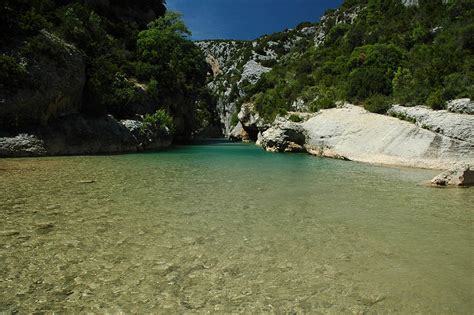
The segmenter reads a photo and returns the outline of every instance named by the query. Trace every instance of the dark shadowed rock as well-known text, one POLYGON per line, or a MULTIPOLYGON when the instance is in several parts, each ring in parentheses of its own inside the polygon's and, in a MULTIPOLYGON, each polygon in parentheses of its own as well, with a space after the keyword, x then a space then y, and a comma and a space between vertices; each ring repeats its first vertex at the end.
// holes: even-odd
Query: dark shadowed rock
MULTIPOLYGON (((46 54, 38 53, 33 57, 25 59, 27 69, 29 73, 28 83, 24 84, 18 89, 12 92, 0 88, 0 124, 3 130, 44 125, 50 120, 64 115, 78 112, 80 108, 83 89, 85 82, 85 65, 81 53, 73 46, 65 42, 61 39, 45 31, 40 31, 39 40, 53 49, 56 56, 52 57, 46 54)), ((13 49, 13 51, 22 49, 21 46, 13 49)))
POLYGON ((0 138, 0 157, 38 156, 51 155, 68 155, 101 154, 131 152, 142 150, 155 150, 162 149, 171 145, 172 137, 169 132, 155 133, 141 133, 142 122, 129 120, 122 123, 111 116, 95 117, 87 117, 77 114, 66 116, 51 122, 48 126, 40 128, 33 134, 21 134, 0 138))

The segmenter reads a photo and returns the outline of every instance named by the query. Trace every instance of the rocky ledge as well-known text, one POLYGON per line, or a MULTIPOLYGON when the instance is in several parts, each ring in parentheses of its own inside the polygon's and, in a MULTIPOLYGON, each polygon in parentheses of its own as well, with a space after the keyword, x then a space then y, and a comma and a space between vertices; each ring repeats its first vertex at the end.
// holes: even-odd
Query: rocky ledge
POLYGON ((173 142, 169 131, 165 130, 159 132, 141 131, 141 121, 131 120, 119 121, 111 116, 97 117, 85 117, 78 114, 66 116, 52 122, 46 126, 32 132, 0 137, 0 157, 23 157, 61 155, 111 154, 115 153, 134 152, 145 150, 156 150, 168 147, 173 142))
POLYGON ((415 123, 418 127, 432 131, 436 133, 444 135, 451 138, 469 142, 469 143, 474 144, 474 115, 469 115, 449 112, 445 110, 435 111, 423 106, 409 107, 394 105, 388 112, 389 115, 415 123))
POLYGON ((451 169, 444 172, 434 178, 431 183, 436 186, 470 186, 474 185, 474 169, 468 164, 459 164, 451 169))
MULTIPOLYGON (((299 123, 291 122, 280 117, 273 124, 270 128, 262 133, 260 143, 265 150, 274 152, 305 151, 314 155, 377 164, 416 167, 434 169, 451 169, 460 163, 473 165, 474 159, 474 145, 467 129, 472 129, 471 119, 463 120, 455 114, 443 113, 443 115, 456 115, 457 119, 445 119, 442 127, 431 130, 413 123, 392 117, 371 113, 358 106, 346 104, 338 108, 323 110, 307 120, 299 123), (467 125, 461 125, 460 121, 467 125)), ((450 185, 456 181, 449 181, 445 182, 450 185)))

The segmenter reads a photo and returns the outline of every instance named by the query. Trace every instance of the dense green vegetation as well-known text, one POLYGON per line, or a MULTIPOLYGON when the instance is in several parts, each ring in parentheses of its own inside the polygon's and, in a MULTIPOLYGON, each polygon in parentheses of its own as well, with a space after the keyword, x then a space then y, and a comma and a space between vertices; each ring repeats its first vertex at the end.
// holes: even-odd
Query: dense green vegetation
POLYGON ((143 135, 150 132, 155 133, 173 134, 175 132, 175 128, 173 119, 165 110, 161 109, 152 114, 146 114, 143 119, 143 124, 140 131, 143 135))
MULTIPOLYGON (((275 66, 271 72, 264 74, 258 83, 245 89, 247 93, 242 101, 253 100, 258 111, 270 121, 278 114, 289 110, 292 102, 298 98, 303 98, 311 110, 333 107, 337 101, 347 100, 357 104, 362 104, 371 111, 382 113, 387 109, 389 103, 400 103, 407 106, 425 103, 435 109, 444 108, 446 100, 461 97, 474 97, 474 58, 473 54, 474 32, 474 2, 467 0, 454 0, 444 4, 439 0, 420 0, 419 7, 404 7, 401 0, 346 0, 341 10, 328 12, 328 18, 316 26, 322 28, 327 34, 323 43, 316 47, 313 42, 303 38, 301 43, 295 46, 290 56, 275 66), (346 12, 357 12, 357 17, 352 24, 337 23, 346 12)), ((297 30, 311 25, 307 23, 302 23, 297 30)), ((287 31, 280 36, 289 36, 287 31)))
POLYGON ((109 113, 119 118, 125 118, 154 113, 158 110, 163 110, 174 118, 178 136, 187 137, 202 124, 197 118, 204 116, 213 116, 209 111, 209 106, 200 100, 208 96, 205 87, 208 69, 203 53, 189 40, 189 32, 178 14, 171 12, 165 13, 164 1, 140 0, 112 0, 108 2, 81 0, 5 0, 0 7, 0 37, 3 43, 9 43, 0 49, 0 85, 11 94, 23 87, 34 87, 34 79, 29 73, 29 68, 37 56, 47 57, 57 62, 61 62, 56 53, 56 48, 42 42, 39 32, 44 29, 78 48, 81 52, 86 65, 86 84, 84 92, 82 111, 89 115, 101 115, 109 113), (22 48, 18 49, 22 42, 28 43, 22 48), (24 64, 20 61, 27 59, 24 64))

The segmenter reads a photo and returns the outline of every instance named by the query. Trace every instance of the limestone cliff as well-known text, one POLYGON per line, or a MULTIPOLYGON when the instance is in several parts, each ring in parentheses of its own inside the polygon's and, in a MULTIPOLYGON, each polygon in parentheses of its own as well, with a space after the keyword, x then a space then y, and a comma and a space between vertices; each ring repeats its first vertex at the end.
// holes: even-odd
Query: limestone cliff
MULTIPOLYGON (((237 115, 242 104, 242 99, 246 94, 246 88, 257 83, 263 74, 270 71, 274 66, 290 57, 301 53, 296 47, 301 46, 318 46, 323 43, 331 28, 330 26, 342 23, 352 24, 363 8, 359 6, 355 6, 349 9, 338 9, 330 12, 322 17, 319 23, 303 23, 296 28, 268 35, 263 36, 253 41, 215 40, 197 41, 196 45, 200 47, 207 56, 207 60, 212 70, 213 78, 209 85, 217 98, 217 110, 223 125, 223 134, 228 137, 237 122, 237 115)), ((304 109, 304 105, 296 102, 293 107, 304 109)))

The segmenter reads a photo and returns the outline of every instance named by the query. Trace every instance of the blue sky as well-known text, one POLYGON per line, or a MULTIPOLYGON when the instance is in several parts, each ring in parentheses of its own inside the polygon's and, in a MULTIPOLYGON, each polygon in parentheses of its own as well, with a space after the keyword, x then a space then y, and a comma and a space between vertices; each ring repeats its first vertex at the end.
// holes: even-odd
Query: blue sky
POLYGON ((327 9, 339 7, 343 0, 167 0, 168 9, 183 13, 185 22, 193 34, 192 38, 196 40, 203 39, 254 39, 265 34, 270 34, 287 28, 291 28, 304 21, 316 22, 327 9))

